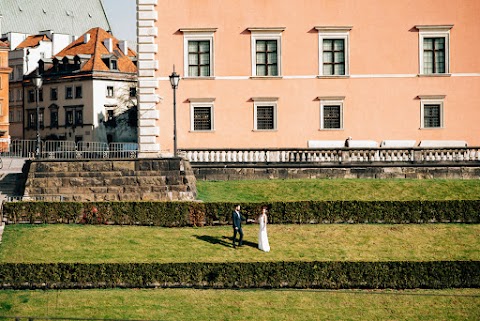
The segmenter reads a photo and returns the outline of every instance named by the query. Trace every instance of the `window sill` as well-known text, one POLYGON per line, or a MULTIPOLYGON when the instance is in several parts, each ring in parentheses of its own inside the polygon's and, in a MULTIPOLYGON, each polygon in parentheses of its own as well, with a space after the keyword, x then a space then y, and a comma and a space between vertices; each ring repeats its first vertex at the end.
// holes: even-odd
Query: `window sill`
POLYGON ((345 129, 343 128, 320 128, 319 131, 342 131, 345 129))
POLYGON ((181 79, 183 80, 215 80, 215 76, 186 76, 181 79))
POLYGON ((445 127, 420 127, 419 130, 440 130, 445 129, 445 127))
POLYGON ((254 132, 275 132, 279 131, 277 129, 265 130, 254 129, 254 130, 251 131, 254 132))
POLYGON ((449 73, 444 73, 440 74, 440 73, 438 74, 419 74, 416 76, 421 77, 451 77, 451 74, 449 73))
POLYGON ((259 79, 263 80, 268 79, 283 79, 283 76, 251 76, 250 79, 258 80, 259 79))
POLYGON ((320 79, 346 79, 350 78, 350 75, 318 75, 317 78, 320 79))
POLYGON ((189 133, 215 133, 215 130, 190 130, 189 133))

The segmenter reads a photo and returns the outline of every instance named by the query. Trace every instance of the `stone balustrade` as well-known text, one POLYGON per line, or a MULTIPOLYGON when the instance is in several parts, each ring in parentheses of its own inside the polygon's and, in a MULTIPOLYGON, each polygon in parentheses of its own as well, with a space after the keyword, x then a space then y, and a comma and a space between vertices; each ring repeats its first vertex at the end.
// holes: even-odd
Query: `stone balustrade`
POLYGON ((192 163, 298 163, 335 165, 358 164, 369 164, 374 163, 383 164, 387 163, 416 164, 450 163, 454 162, 471 163, 480 161, 480 147, 463 147, 459 148, 341 148, 319 149, 186 149, 181 151, 182 155, 192 163))

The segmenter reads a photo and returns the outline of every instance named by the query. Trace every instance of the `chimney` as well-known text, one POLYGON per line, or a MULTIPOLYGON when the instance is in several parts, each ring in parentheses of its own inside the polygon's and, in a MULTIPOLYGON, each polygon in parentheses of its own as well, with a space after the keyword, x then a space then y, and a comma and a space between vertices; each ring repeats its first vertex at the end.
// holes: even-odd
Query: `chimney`
POLYGON ((84 36, 84 44, 86 44, 90 41, 90 37, 91 37, 89 33, 86 33, 84 36))
POLYGON ((120 49, 124 54, 128 56, 128 45, 126 40, 123 40, 119 41, 118 45, 120 49))
POLYGON ((111 38, 107 38, 104 40, 104 44, 109 53, 113 52, 113 39, 111 38))

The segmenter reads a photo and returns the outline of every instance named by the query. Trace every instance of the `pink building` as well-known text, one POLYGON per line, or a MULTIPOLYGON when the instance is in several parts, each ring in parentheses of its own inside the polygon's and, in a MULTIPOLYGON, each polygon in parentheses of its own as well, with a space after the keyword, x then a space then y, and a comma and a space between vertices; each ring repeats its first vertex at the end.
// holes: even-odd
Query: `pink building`
POLYGON ((173 93, 168 77, 174 65, 181 78, 177 92, 177 140, 179 149, 200 148, 298 148, 338 145, 350 136, 355 140, 380 142, 418 145, 422 142, 465 142, 472 146, 480 146, 479 124, 480 120, 480 0, 413 0, 395 1, 373 0, 244 0, 240 1, 226 0, 137 0, 139 25, 138 35, 139 67, 140 149, 144 152, 171 151, 173 144, 173 93))

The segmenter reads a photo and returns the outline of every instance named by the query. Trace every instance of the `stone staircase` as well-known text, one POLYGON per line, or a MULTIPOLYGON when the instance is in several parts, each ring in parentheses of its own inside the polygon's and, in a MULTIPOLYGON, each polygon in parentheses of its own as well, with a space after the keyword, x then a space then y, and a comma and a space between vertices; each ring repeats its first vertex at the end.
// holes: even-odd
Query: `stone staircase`
POLYGON ((23 169, 27 159, 21 158, 10 158, 2 157, 3 166, 0 170, 0 202, 5 201, 10 197, 18 197, 23 195, 25 182, 26 178, 23 172, 23 169))
POLYGON ((189 162, 181 158, 169 158, 167 159, 129 159, 107 160, 67 160, 63 161, 53 160, 31 162, 25 186, 25 197, 43 198, 47 200, 49 196, 53 199, 57 196, 66 201, 139 201, 196 200, 196 180, 189 162))

